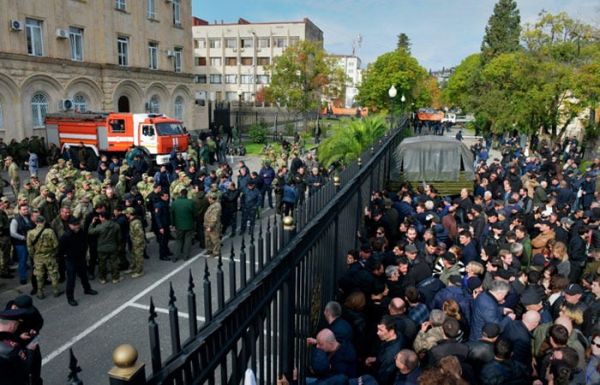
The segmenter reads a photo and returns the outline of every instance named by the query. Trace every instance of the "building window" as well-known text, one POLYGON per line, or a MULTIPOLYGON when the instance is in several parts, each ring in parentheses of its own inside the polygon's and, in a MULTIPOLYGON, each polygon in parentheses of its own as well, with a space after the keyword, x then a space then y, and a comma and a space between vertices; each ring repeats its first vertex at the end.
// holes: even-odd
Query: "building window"
POLYGON ((289 39, 289 45, 293 45, 299 42, 300 39, 299 36, 290 36, 289 39))
POLYGON ((27 49, 29 55, 38 56, 43 56, 42 21, 33 19, 26 18, 26 27, 27 49))
POLYGON ((234 49, 237 48, 237 39, 235 38, 226 38, 225 41, 225 47, 228 48, 234 49))
POLYGON ((237 58, 235 57, 226 57, 225 60, 225 65, 228 66, 236 66, 237 64, 237 58))
POLYGON ((254 100, 254 98, 253 93, 249 92, 244 92, 243 95, 243 100, 247 102, 253 102, 254 100))
POLYGON ((218 74, 211 74, 210 77, 210 83, 213 84, 221 84, 222 82, 222 75, 218 74))
POLYGON ((211 57, 210 60, 210 65, 213 66, 221 66, 222 64, 222 58, 220 57, 211 57))
POLYGON ((46 95, 41 93, 36 93, 32 98, 31 102, 32 112, 32 118, 33 128, 44 128, 44 123, 45 117, 48 111, 48 99, 46 95))
POLYGON ((119 36, 117 40, 118 46, 118 64, 121 66, 128 66, 128 50, 129 38, 124 36, 119 36))
POLYGON ((249 37, 245 38, 241 38, 240 43, 241 48, 252 48, 253 46, 253 39, 252 37, 249 37))
POLYGON ((156 19, 156 6, 155 1, 157 0, 147 0, 147 18, 152 19, 152 20, 156 19))
POLYGON ((158 69, 158 43, 154 42, 149 42, 148 44, 148 48, 149 68, 154 70, 158 69))
POLYGON ((225 83, 228 84, 237 84, 237 75, 233 74, 227 74, 229 75, 225 75, 225 83))
POLYGON ((115 8, 119 10, 124 11, 126 10, 126 0, 115 0, 115 8))
POLYGON ((173 24, 176 26, 181 26, 181 0, 171 0, 172 2, 173 20, 173 24))
POLYGON ((71 53, 71 59, 75 61, 83 61, 83 33, 84 33, 83 29, 74 27, 70 27, 69 30, 70 49, 71 53))
POLYGON ((182 70, 182 57, 183 57, 182 53, 183 49, 180 47, 176 47, 174 50, 174 71, 177 72, 181 72, 182 70))
POLYGON ((174 103, 174 117, 179 120, 183 120, 184 116, 184 98, 181 96, 177 96, 174 103))
POLYGON ((86 112, 87 110, 87 101, 84 95, 80 94, 76 94, 73 99, 73 106, 75 110, 75 111, 82 112, 86 112))
POLYGON ((202 38, 200 38, 194 40, 194 48, 199 49, 205 49, 206 47, 206 39, 202 38))
POLYGON ((258 48, 269 48, 270 46, 270 38, 268 37, 260 37, 262 38, 258 38, 258 48))
POLYGON ((220 38, 216 38, 214 39, 209 39, 209 47, 212 48, 221 48, 221 40, 220 38))
POLYGON ((268 57, 258 57, 257 60, 257 65, 263 65, 261 66, 269 65, 270 63, 270 58, 268 57))
POLYGON ((0 104, 0 130, 4 130, 3 111, 1 102, 0 104))
POLYGON ((226 100, 231 102, 238 101, 238 99, 237 92, 233 91, 227 91, 225 95, 226 100))
POLYGON ((160 113, 160 100, 158 96, 157 95, 153 95, 150 100, 148 104, 148 112, 151 113, 156 114, 160 113))
POLYGON ((207 82, 207 75, 205 74, 201 74, 203 75, 196 75, 194 79, 195 83, 202 84, 206 84, 207 82))
POLYGON ((257 84, 269 84, 269 75, 257 75, 257 84))
POLYGON ((252 84, 253 75, 241 75, 241 83, 244 84, 252 84))
POLYGON ((207 60, 206 62, 206 57, 196 57, 194 58, 195 62, 195 66, 206 66, 207 60))
POLYGON ((252 65, 253 63, 253 58, 251 57, 242 57, 241 60, 241 65, 248 66, 252 65))
POLYGON ((286 48, 287 46, 287 39, 284 37, 273 37, 273 43, 274 47, 281 48, 286 48))

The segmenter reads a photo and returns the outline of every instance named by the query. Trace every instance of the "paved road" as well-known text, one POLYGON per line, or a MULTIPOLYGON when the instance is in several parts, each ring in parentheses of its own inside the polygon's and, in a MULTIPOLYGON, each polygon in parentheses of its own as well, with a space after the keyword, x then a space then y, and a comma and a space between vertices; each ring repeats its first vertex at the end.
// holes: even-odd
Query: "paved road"
MULTIPOLYGON (((158 246, 154 239, 150 239, 148 249, 151 258, 145 261, 145 276, 135 279, 127 278, 118 284, 100 285, 97 280, 91 282, 93 288, 99 291, 98 296, 85 296, 79 282, 75 294, 79 307, 68 306, 64 295, 59 298, 48 297, 43 300, 34 299, 34 303, 44 316, 45 324, 39 339, 43 358, 42 374, 46 384, 65 384, 68 374, 69 348, 73 349, 82 369, 80 377, 86 385, 107 384, 107 372, 112 366, 111 354, 114 348, 123 343, 131 343, 138 349, 140 361, 146 363, 148 375, 151 364, 147 322, 149 302, 152 296, 158 313, 157 321, 160 327, 161 350, 163 361, 171 352, 168 312, 169 302, 169 285, 172 284, 176 295, 182 341, 189 337, 187 297, 188 279, 190 270, 195 280, 199 325, 204 322, 203 283, 205 264, 208 265, 212 283, 212 308, 217 309, 216 282, 217 260, 209 257, 194 244, 191 260, 175 262, 158 260, 158 246)), ((0 305, 23 293, 28 294, 31 289, 29 284, 20 286, 16 278, 12 280, 0 280, 0 305)), ((223 270, 225 277, 225 298, 230 297, 228 280, 231 244, 238 256, 242 236, 238 236, 232 239, 226 237, 223 242, 223 270)), ((258 170, 260 161, 256 158, 243 158, 252 170, 258 170)), ((235 262, 239 285, 240 262, 237 256, 235 262)), ((273 215, 273 209, 262 213, 263 218, 273 215)), ((11 196, 10 189, 5 188, 5 194, 11 196)), ((246 262, 248 272, 251 266, 246 262)))

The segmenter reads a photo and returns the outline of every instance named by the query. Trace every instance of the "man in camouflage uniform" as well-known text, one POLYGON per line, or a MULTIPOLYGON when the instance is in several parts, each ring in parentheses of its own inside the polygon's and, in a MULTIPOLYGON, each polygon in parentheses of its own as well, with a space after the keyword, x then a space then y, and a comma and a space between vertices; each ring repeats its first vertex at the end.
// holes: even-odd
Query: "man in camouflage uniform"
POLYGON ((9 271, 11 244, 10 241, 10 220, 7 211, 10 205, 9 201, 5 196, 0 199, 0 278, 13 278, 13 276, 9 271))
POLYGON ((12 190, 15 197, 17 197, 20 186, 20 181, 19 168, 11 156, 8 156, 5 160, 5 165, 7 169, 9 178, 9 182, 12 190))
POLYGON ((117 252, 119 244, 122 242, 121 237, 121 230, 118 224, 110 219, 110 213, 107 208, 106 210, 93 218, 91 226, 88 231, 88 235, 97 236, 98 272, 99 281, 102 285, 107 283, 107 264, 109 264, 113 281, 112 282, 116 284, 122 280, 120 276, 119 266, 120 260, 117 252))
POLYGON ((136 278, 140 277, 144 274, 143 269, 145 245, 146 246, 145 234, 142 222, 139 217, 135 215, 135 210, 132 206, 125 209, 125 213, 129 221, 129 235, 131 242, 131 264, 132 278, 136 278))
POLYGON ((46 226, 46 219, 40 214, 36 219, 36 227, 27 233, 27 248, 34 262, 34 272, 37 282, 38 290, 37 295, 39 299, 45 298, 44 290, 45 274, 47 273, 52 285, 54 297, 59 297, 62 293, 59 289, 59 280, 58 265, 56 260, 56 256, 58 251, 58 240, 53 230, 46 226))
POLYGON ((208 195, 209 206, 204 216, 204 226, 206 247, 211 257, 218 257, 220 254, 221 242, 220 244, 221 230, 221 205, 218 200, 216 194, 210 192, 208 195))

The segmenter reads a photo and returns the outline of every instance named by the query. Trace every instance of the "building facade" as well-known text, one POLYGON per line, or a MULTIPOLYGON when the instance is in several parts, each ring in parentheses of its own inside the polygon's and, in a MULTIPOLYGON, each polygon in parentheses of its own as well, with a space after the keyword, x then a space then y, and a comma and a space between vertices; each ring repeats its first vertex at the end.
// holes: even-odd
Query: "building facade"
POLYGON ((195 108, 195 96, 192 89, 193 82, 192 63, 191 0, 48 0, 40 1, 2 0, 0 5, 0 137, 7 139, 19 139, 33 135, 45 137, 44 118, 47 113, 70 109, 84 111, 157 112, 181 118, 188 127, 193 127, 195 108))
POLYGON ((350 108, 355 106, 355 99, 358 94, 358 89, 362 80, 362 76, 361 61, 359 57, 352 55, 329 55, 337 60, 337 66, 343 70, 347 77, 346 89, 344 103, 344 107, 350 108))
POLYGON ((274 58, 280 56, 287 47, 301 40, 323 41, 323 32, 307 18, 301 21, 292 22, 252 23, 242 18, 236 23, 212 23, 195 17, 193 23, 194 63, 195 80, 199 94, 211 101, 238 101, 240 97, 247 102, 261 102, 257 96, 261 89, 270 83, 270 76, 265 66, 272 64, 274 58))

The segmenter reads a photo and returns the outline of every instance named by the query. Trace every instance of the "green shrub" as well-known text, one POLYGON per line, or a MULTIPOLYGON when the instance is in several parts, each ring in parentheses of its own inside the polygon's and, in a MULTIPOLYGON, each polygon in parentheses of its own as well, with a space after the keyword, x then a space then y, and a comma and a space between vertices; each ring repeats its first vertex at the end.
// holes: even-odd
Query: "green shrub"
POLYGON ((285 135, 288 136, 293 136, 295 132, 295 123, 291 122, 287 122, 285 126, 285 135))
POLYGON ((255 124, 251 126, 249 131, 248 133, 250 138, 253 143, 263 144, 266 143, 267 139, 268 130, 265 123, 261 122, 262 123, 255 124))

